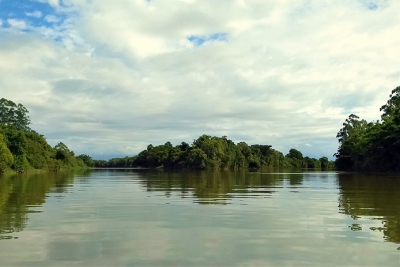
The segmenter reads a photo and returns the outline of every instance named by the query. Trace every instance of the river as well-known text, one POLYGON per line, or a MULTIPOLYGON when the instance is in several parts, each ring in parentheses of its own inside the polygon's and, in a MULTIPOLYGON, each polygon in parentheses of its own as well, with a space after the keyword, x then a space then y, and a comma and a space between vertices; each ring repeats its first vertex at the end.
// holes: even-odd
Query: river
POLYGON ((99 170, 80 173, 38 174, 0 177, 0 266, 400 266, 400 176, 340 174, 334 172, 246 172, 171 172, 140 170, 99 170))

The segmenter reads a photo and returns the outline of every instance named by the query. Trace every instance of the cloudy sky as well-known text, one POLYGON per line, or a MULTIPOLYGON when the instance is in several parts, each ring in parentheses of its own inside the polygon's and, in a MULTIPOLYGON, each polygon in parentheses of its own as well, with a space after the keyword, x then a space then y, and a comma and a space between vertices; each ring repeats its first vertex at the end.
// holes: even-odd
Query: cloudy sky
POLYGON ((78 154, 85 153, 97 158, 134 155, 151 143, 156 145, 171 141, 174 145, 184 141, 189 143, 202 134, 225 136, 237 142, 269 144, 286 154, 292 146, 309 156, 318 157, 325 155, 331 157, 337 147, 336 134, 349 113, 355 113, 368 120, 379 119, 379 107, 386 102, 391 90, 400 85, 400 0, 394 0, 190 0, 0 0, 0 96, 22 104, 29 110, 33 129, 45 136, 51 145, 62 141, 78 154))

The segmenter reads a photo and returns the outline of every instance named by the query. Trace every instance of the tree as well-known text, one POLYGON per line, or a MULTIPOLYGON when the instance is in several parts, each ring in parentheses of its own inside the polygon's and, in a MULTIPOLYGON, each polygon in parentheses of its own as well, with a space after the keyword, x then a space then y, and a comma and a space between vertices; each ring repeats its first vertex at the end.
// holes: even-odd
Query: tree
POLYGON ((95 165, 94 161, 93 160, 90 156, 85 154, 82 154, 76 157, 76 158, 80 159, 84 162, 87 167, 94 167, 95 165))
POLYGON ((400 171, 400 87, 398 87, 391 91, 389 101, 379 109, 382 113, 380 121, 368 122, 364 120, 360 120, 358 116, 351 114, 343 124, 343 128, 338 132, 337 136, 339 144, 338 152, 335 154, 336 158, 335 165, 340 170, 384 171, 400 171))
POLYGON ((190 147, 190 145, 188 143, 184 142, 182 142, 181 145, 176 146, 182 151, 187 151, 190 147))
POLYGON ((54 157, 54 151, 50 145, 47 142, 44 137, 35 132, 23 132, 25 136, 26 141, 25 150, 26 157, 29 163, 29 165, 35 169, 48 169, 49 165, 51 162, 51 158, 54 157))
POLYGON ((67 167, 75 167, 77 162, 74 152, 69 149, 64 143, 60 142, 54 147, 55 153, 55 159, 58 160, 62 161, 67 167))
POLYGON ((187 162, 189 167, 193 169, 205 169, 206 166, 207 156, 202 150, 198 148, 194 148, 188 153, 187 162))
POLYGON ((95 167, 105 166, 112 167, 139 167, 152 168, 177 169, 202 169, 215 170, 230 169, 235 170, 243 168, 248 168, 252 169, 276 167, 293 168, 300 168, 310 166, 313 168, 320 168, 321 164, 319 160, 312 158, 307 165, 301 152, 293 148, 286 157, 279 151, 272 149, 271 145, 265 145, 257 144, 248 146, 245 142, 240 142, 236 144, 226 136, 218 137, 205 134, 194 140, 192 146, 185 142, 174 147, 171 142, 167 142, 163 145, 148 145, 146 149, 142 151, 136 156, 132 158, 116 158, 105 161, 99 161, 95 160, 95 167))
POLYGON ((183 161, 182 163, 181 160, 182 155, 186 152, 181 151, 178 146, 176 147, 170 148, 168 151, 168 156, 166 160, 164 160, 163 165, 164 168, 167 169, 175 169, 179 167, 179 165, 183 165, 183 161))
POLYGON ((14 158, 14 162, 12 166, 12 169, 20 173, 25 172, 29 168, 29 164, 26 157, 26 150, 27 142, 25 132, 20 130, 17 130, 15 126, 6 127, 5 135, 7 142, 7 146, 12 154, 14 158))
POLYGON ((365 159, 365 157, 371 144, 369 134, 373 124, 368 122, 364 120, 360 120, 358 116, 351 114, 345 121, 342 127, 337 134, 339 145, 338 151, 335 155, 337 159, 336 163, 337 167, 341 170, 348 170, 352 169, 355 170, 360 169, 365 159))
POLYGON ((305 166, 307 169, 319 169, 321 168, 321 164, 320 161, 314 158, 311 158, 306 156, 305 158, 304 156, 304 160, 305 166))
POLYGON ((286 157, 299 160, 303 160, 303 156, 301 152, 293 148, 291 150, 290 148, 288 155, 287 153, 286 157))
POLYGON ((321 168, 324 169, 328 169, 329 167, 329 159, 326 157, 321 157, 319 160, 321 168))
POLYGON ((392 90, 392 91, 386 104, 379 109, 384 112, 381 116, 382 122, 380 126, 375 129, 376 134, 375 135, 376 137, 374 141, 376 149, 376 152, 372 155, 376 158, 377 166, 387 170, 400 171, 400 100, 400 86, 392 90))
POLYGON ((382 118, 383 122, 389 119, 396 119, 398 123, 399 122, 400 116, 400 86, 394 89, 393 89, 389 97, 390 97, 386 104, 381 107, 379 111, 383 111, 382 118))
POLYGON ((261 145, 257 144, 255 145, 251 145, 250 147, 253 155, 257 157, 260 165, 260 167, 268 165, 270 156, 273 152, 272 146, 270 145, 261 145))
POLYGON ((293 148, 291 149, 290 149, 288 154, 285 156, 290 166, 291 167, 298 168, 302 168, 307 167, 307 163, 304 160, 303 156, 301 152, 293 148))
POLYGON ((15 104, 13 101, 4 98, 0 99, 0 124, 8 125, 12 125, 16 127, 16 129, 24 131, 31 131, 30 127, 29 126, 31 122, 29 117, 27 114, 30 112, 21 104, 15 104))

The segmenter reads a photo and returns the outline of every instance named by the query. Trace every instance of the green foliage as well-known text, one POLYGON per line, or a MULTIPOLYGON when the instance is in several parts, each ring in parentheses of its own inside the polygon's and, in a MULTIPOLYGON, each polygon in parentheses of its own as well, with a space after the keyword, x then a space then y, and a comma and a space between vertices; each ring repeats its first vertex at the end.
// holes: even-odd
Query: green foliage
POLYGON ((69 150, 69 149, 64 143, 60 142, 54 148, 56 152, 55 155, 55 159, 58 160, 62 161, 66 166, 70 166, 72 167, 76 164, 76 160, 72 151, 69 150))
POLYGON ((5 171, 11 167, 14 161, 14 160, 13 156, 8 148, 3 135, 1 133, 0 136, 0 175, 4 173, 5 171))
POLYGON ((194 169, 205 169, 206 167, 207 159, 208 159, 206 154, 202 149, 198 148, 194 148, 189 151, 187 158, 187 161, 186 159, 189 168, 194 169))
POLYGON ((82 154, 80 155, 75 158, 80 159, 81 159, 87 167, 94 167, 94 163, 93 159, 89 156, 85 154, 82 154))
POLYGON ((7 126, 2 128, 7 141, 7 146, 11 153, 13 154, 14 160, 12 167, 13 170, 20 173, 29 170, 29 164, 26 157, 26 146, 27 142, 25 132, 17 129, 15 126, 7 126))
POLYGON ((62 161, 52 158, 50 158, 47 163, 47 168, 48 170, 53 172, 57 172, 64 166, 62 161))
POLYGON ((318 160, 313 158, 305 157, 304 160, 303 164, 305 164, 305 168, 310 169, 321 169, 321 162, 318 160))
POLYGON ((29 168, 30 167, 27 159, 25 154, 21 154, 23 155, 15 155, 14 158, 14 164, 12 165, 12 169, 19 173, 26 172, 29 168))
POLYGON ((383 121, 389 120, 396 121, 398 125, 400 121, 399 119, 400 117, 400 86, 393 90, 389 96, 389 99, 386 104, 381 107, 379 110, 383 112, 382 117, 381 115, 383 121))
POLYGON ((11 101, 4 98, 0 100, 0 174, 9 168, 16 172, 20 173, 25 172, 30 169, 38 169, 56 171, 62 168, 85 168, 90 164, 94 167, 94 163, 89 156, 85 155, 81 157, 75 157, 74 152, 69 150, 65 144, 59 143, 54 149, 49 145, 43 136, 31 130, 28 126, 30 123, 26 108, 19 104, 18 105, 11 101))
MULTIPOLYGON (((106 160, 104 165, 104 161, 99 161, 102 162, 102 165, 98 167, 109 167, 110 165, 114 167, 119 167, 123 168, 128 167, 133 167, 134 159, 136 157, 127 157, 123 158, 115 158, 111 159, 107 162, 106 160)), ((97 161, 95 161, 95 166, 99 166, 97 165, 97 161)))
POLYGON ((26 157, 28 161, 30 166, 35 169, 47 169, 51 168, 52 163, 51 162, 52 157, 54 157, 54 151, 51 147, 47 142, 44 137, 34 132, 25 133, 26 141, 25 149, 26 153, 26 157))
POLYGON ((26 146, 26 141, 25 132, 18 130, 17 130, 14 126, 10 127, 3 128, 5 137, 6 135, 7 145, 13 155, 21 155, 25 154, 26 146))
MULTIPOLYGON (((203 151, 206 156, 207 166, 210 169, 219 169, 221 165, 222 161, 222 158, 224 154, 224 142, 217 137, 212 137, 208 135, 203 135, 198 138, 199 139, 194 140, 193 144, 193 148, 199 149, 203 151)), ((187 163, 190 164, 190 162, 187 163)))
POLYGON ((26 131, 30 131, 29 125, 30 123, 30 119, 28 115, 26 115, 30 112, 21 104, 15 104, 13 101, 4 98, 0 99, 0 124, 6 125, 8 126, 12 125, 13 126, 18 130, 26 131))
POLYGON ((290 149, 288 154, 285 156, 288 158, 299 160, 303 160, 303 156, 301 152, 297 150, 292 148, 293 149, 290 149))
POLYGON ((290 165, 295 167, 296 168, 314 168, 314 164, 310 163, 313 161, 310 159, 304 159, 302 153, 299 151, 293 148, 292 148, 286 156, 287 159, 290 165))
POLYGON ((55 159, 61 161, 63 166, 67 167, 68 168, 84 168, 88 167, 85 163, 85 161, 89 162, 91 165, 90 161, 92 160, 89 156, 85 155, 83 155, 76 157, 75 156, 74 152, 69 149, 64 143, 60 142, 54 147, 55 153, 55 159))
MULTIPOLYGON (((240 142, 236 144, 225 136, 221 137, 217 137, 208 135, 202 135, 193 142, 192 146, 184 142, 174 147, 170 142, 158 146, 148 145, 147 149, 142 151, 136 157, 114 158, 108 161, 100 160, 94 160, 95 167, 132 167, 155 168, 163 167, 165 169, 195 169, 199 170, 208 169, 235 169, 283 168, 320 168, 321 164, 319 160, 315 159, 309 159, 311 163, 307 164, 300 152, 292 148, 286 158, 281 152, 273 149, 270 145, 264 145, 256 144, 250 146, 244 142, 240 142)), ((324 165, 328 166, 328 162, 324 165)))
POLYGON ((383 112, 380 121, 372 122, 368 122, 364 120, 360 120, 358 116, 351 114, 347 120, 343 123, 343 128, 338 132, 337 136, 339 144, 338 150, 335 155, 337 159, 335 163, 336 167, 340 170, 363 171, 400 171, 400 86, 392 91, 386 104, 379 109, 383 112))
MULTIPOLYGON (((94 167, 100 168, 104 168, 108 167, 108 161, 106 160, 93 160, 94 164, 94 167)), ((131 165, 130 167, 132 167, 131 165)))
POLYGON ((331 161, 326 157, 321 157, 319 160, 321 169, 326 170, 326 169, 330 169, 334 168, 334 163, 331 161))
POLYGON ((94 166, 93 159, 90 163, 91 158, 86 155, 81 155, 81 157, 75 157, 74 152, 70 151, 66 145, 60 142, 54 149, 49 145, 43 136, 40 135, 33 131, 29 132, 18 130, 13 126, 2 126, 0 129, 0 168, 3 173, 5 169, 10 168, 19 173, 25 172, 31 169, 40 169, 44 170, 57 171, 63 168, 85 168, 89 165, 85 163, 92 164, 88 166, 94 166), (9 158, 7 151, 11 152, 11 161, 7 158, 9 158))

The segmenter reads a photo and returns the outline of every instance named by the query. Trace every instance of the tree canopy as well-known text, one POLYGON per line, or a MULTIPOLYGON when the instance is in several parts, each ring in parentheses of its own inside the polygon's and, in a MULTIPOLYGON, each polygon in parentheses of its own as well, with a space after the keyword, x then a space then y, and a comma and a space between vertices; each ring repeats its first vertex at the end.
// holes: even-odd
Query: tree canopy
POLYGON ((154 146, 150 144, 135 157, 113 158, 108 161, 100 160, 94 160, 95 167, 127 167, 162 168, 170 170, 183 169, 194 169, 198 170, 211 169, 217 170, 224 169, 235 169, 284 168, 313 168, 320 169, 321 167, 327 169, 333 167, 333 164, 325 157, 318 159, 308 157, 304 158, 301 152, 292 148, 286 156, 277 150, 273 149, 271 145, 263 145, 259 144, 249 145, 243 141, 236 144, 225 136, 219 137, 204 134, 193 141, 191 145, 185 142, 175 146, 168 142, 163 145, 154 146))
POLYGON ((17 104, 10 100, 4 99, 6 98, 1 98, 0 101, 0 124, 6 125, 10 125, 14 126, 17 130, 28 131, 32 130, 29 127, 29 126, 31 122, 29 117, 27 114, 30 112, 21 104, 17 104))
POLYGON ((338 150, 335 154, 336 158, 335 164, 338 170, 355 171, 400 171, 400 86, 392 91, 386 104, 381 107, 379 111, 382 111, 381 120, 371 122, 361 119, 357 115, 352 114, 346 119, 338 133, 337 137, 339 144, 338 150))
POLYGON ((90 157, 86 155, 75 157, 74 152, 69 149, 65 144, 60 143, 53 148, 49 145, 44 137, 29 128, 30 120, 27 115, 28 111, 24 106, 2 98, 0 102, 0 175, 8 170, 12 170, 16 172, 25 172, 31 169, 41 169, 57 171, 61 168, 85 168, 93 164, 90 157))

